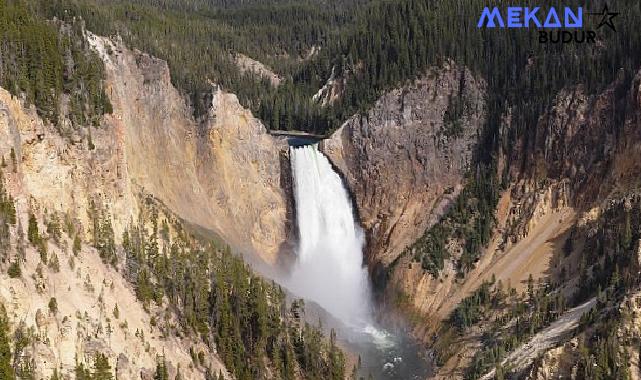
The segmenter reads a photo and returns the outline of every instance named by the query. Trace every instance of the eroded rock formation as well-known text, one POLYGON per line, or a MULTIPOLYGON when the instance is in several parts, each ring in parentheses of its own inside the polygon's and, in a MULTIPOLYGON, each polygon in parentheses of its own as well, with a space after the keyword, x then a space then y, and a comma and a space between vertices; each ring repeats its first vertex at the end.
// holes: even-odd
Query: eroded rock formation
MULTIPOLYGON (((87 38, 105 61, 107 91, 115 112, 103 117, 99 126, 77 128, 64 137, 55 126, 42 122, 33 107, 25 107, 21 100, 0 89, 0 154, 7 191, 15 199, 18 230, 25 234, 32 214, 41 231, 48 230, 45 221, 55 213, 63 225, 69 223, 85 242, 90 242, 95 229, 91 215, 101 208, 102 219, 109 220, 116 243, 121 241, 125 229, 138 222, 142 195, 152 195, 172 211, 164 218, 181 218, 215 231, 238 249, 256 253, 269 262, 273 262, 286 239, 287 199, 280 181, 288 174, 281 171, 286 144, 268 135, 263 125, 238 103, 237 98, 212 86, 212 106, 205 120, 194 121, 189 105, 172 85, 167 64, 146 54, 129 50, 121 43, 89 34, 87 38)), ((120 378, 152 377, 159 354, 167 358, 171 378, 176 376, 178 364, 183 377, 200 378, 206 366, 226 372, 215 352, 188 337, 162 337, 152 319, 161 313, 169 325, 177 325, 176 316, 169 310, 145 310, 131 285, 116 269, 102 261, 95 249, 84 243, 72 254, 73 239, 64 235, 58 243, 44 242, 55 269, 47 269, 35 248, 26 243, 22 259, 23 278, 11 278, 4 269, 0 275, 0 302, 6 306, 12 332, 21 324, 25 330, 32 328, 38 339, 30 344, 28 355, 34 359, 34 375, 49 378, 56 367, 64 377, 74 371, 76 353, 83 362, 92 363, 96 352, 104 353, 120 378), (193 367, 189 348, 209 353, 204 358, 205 367, 193 367), (53 297, 58 300, 55 313, 48 304, 53 297)), ((21 240, 15 232, 9 242, 21 240)))
POLYGON ((107 128, 121 131, 122 147, 131 181, 162 200, 173 210, 187 220, 218 232, 226 240, 241 250, 253 251, 269 262, 274 262, 281 246, 287 240, 286 219, 286 196, 281 186, 281 153, 288 148, 283 141, 272 138, 261 123, 239 104, 235 95, 226 93, 213 86, 212 106, 206 119, 196 122, 186 101, 171 84, 167 63, 143 53, 129 51, 122 45, 105 38, 91 37, 92 43, 101 54, 106 65, 108 93, 114 107, 114 114, 106 118, 107 128))
POLYGON ((367 114, 353 116, 327 140, 323 141, 321 148, 343 175, 353 193, 361 220, 368 234, 369 262, 390 265, 407 246, 415 241, 431 223, 435 223, 443 208, 460 190, 464 175, 471 161, 474 148, 482 128, 485 116, 485 83, 472 75, 467 69, 448 62, 443 68, 434 69, 422 78, 407 86, 390 92, 380 98, 367 114), (454 122, 447 122, 446 113, 455 114, 456 102, 461 106, 454 122))

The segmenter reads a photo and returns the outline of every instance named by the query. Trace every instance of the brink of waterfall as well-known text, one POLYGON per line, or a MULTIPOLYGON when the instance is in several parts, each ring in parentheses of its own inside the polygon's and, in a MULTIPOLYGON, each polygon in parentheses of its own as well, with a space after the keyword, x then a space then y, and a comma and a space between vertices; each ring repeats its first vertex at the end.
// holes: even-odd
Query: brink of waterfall
POLYGON ((318 145, 313 145, 289 148, 294 181, 294 192, 299 234, 299 243, 297 251, 297 262, 288 281, 290 288, 300 296, 315 302, 346 324, 355 327, 361 327, 370 323, 370 306, 371 294, 367 271, 363 264, 362 250, 364 243, 363 232, 356 222, 349 195, 340 177, 333 169, 328 159, 318 149, 318 145))

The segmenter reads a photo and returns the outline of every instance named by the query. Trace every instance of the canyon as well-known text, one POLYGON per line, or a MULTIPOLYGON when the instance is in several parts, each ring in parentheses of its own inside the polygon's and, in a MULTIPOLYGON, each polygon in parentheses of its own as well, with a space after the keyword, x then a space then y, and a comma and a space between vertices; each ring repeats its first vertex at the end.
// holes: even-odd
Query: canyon
MULTIPOLYGON (((533 129, 511 149, 502 149, 497 172, 508 172, 506 188, 500 193, 490 242, 473 269, 461 279, 455 267, 456 251, 438 278, 424 270, 408 249, 450 209, 474 170, 475 155, 487 118, 487 81, 454 61, 447 61, 412 82, 382 95, 370 110, 354 115, 319 145, 319 154, 324 154, 352 199, 355 221, 365 234, 364 259, 379 302, 407 320, 412 335, 426 346, 433 345, 441 324, 462 301, 491 277, 515 287, 519 293, 527 290, 528 277, 560 279, 561 271, 573 258, 563 257, 563 246, 571 235, 575 241, 588 241, 607 209, 634 202, 625 197, 638 188, 640 140, 641 73, 628 84, 618 79, 597 95, 588 95, 582 86, 563 89, 533 129), (457 100, 464 104, 454 123, 446 121, 457 100), (609 117, 624 108, 628 111, 624 121, 609 117)), ((295 209, 291 151, 286 138, 269 135, 265 126, 230 93, 211 83, 211 105, 206 116, 196 120, 188 100, 172 85, 168 63, 145 53, 127 48, 121 40, 86 34, 87 41, 105 63, 107 93, 113 105, 113 114, 103 116, 100 126, 89 129, 93 148, 86 145, 86 131, 64 137, 21 100, 0 89, 0 155, 10 163, 12 150, 16 160, 4 171, 8 192, 16 199, 18 220, 27 227, 30 213, 35 213, 44 231, 44 220, 52 211, 67 215, 76 225, 90 227, 92 204, 107 205, 116 241, 122 242, 123 232, 144 213, 143 199, 150 197, 163 206, 167 218, 178 218, 208 230, 239 253, 260 258, 270 266, 291 266, 299 233, 295 209)), ((203 372, 191 364, 189 339, 159 337, 151 325, 151 315, 137 302, 133 290, 113 267, 101 263, 94 248, 82 245, 82 259, 71 269, 63 259, 60 273, 50 273, 34 283, 2 273, 0 299, 8 307, 10 321, 35 329, 42 338, 34 353, 36 374, 49 377, 57 367, 70 374, 75 364, 74 352, 89 357, 100 348, 117 364, 120 374, 133 378, 141 370, 150 377, 159 353, 172 359, 171 376, 180 368, 189 379, 203 372), (100 295, 118 294, 118 306, 130 325, 107 334, 102 327, 112 322, 105 311, 114 309, 113 299, 98 305, 94 292, 86 291, 86 278, 101 289, 100 295), (59 299, 58 315, 45 314, 50 297, 59 299), (130 336, 133 330, 144 331, 148 339, 130 336), (80 315, 75 326, 66 316, 80 315), (61 291, 79 296, 62 298, 61 291)), ((547 330, 531 339, 538 348, 505 360, 528 358, 529 378, 542 379, 573 372, 559 364, 576 353, 571 339, 544 345, 538 343, 547 330)), ((479 337, 474 337, 434 375, 441 378, 463 378, 462 367, 470 362, 479 337)), ((204 359, 211 368, 231 379, 215 351, 204 359)), ((568 331, 573 330, 584 309, 567 311, 568 331)), ((570 269, 565 293, 576 288, 578 274, 570 269)), ((26 254, 30 263, 36 263, 37 251, 29 247, 26 254)), ((70 257, 68 250, 50 247, 61 259, 70 257)), ((638 336, 638 322, 623 326, 638 336)), ((506 113, 501 129, 510 130, 510 115, 506 113)), ((91 236, 89 228, 80 228, 86 240, 91 236)), ((638 357, 637 348, 630 348, 631 357, 638 357)), ((35 264, 24 269, 36 273, 35 264)))

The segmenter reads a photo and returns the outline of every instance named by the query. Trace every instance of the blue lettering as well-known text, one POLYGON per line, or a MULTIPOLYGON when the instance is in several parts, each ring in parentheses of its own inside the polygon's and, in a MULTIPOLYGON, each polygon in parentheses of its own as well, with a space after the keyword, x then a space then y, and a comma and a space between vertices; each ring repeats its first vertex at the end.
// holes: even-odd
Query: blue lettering
POLYGON ((487 28, 492 28, 496 27, 495 21, 497 22, 501 28, 504 28, 505 26, 504 20, 502 18, 499 9, 496 7, 494 7, 491 12, 488 7, 485 7, 481 16, 478 23, 477 28, 481 28, 485 23, 487 28))
POLYGON ((525 23, 524 21, 525 26, 529 28, 530 26, 530 22, 532 22, 539 28, 541 27, 541 23, 539 19, 537 18, 536 13, 539 11, 540 7, 536 7, 532 9, 528 8, 525 8, 525 15, 524 13, 525 23))
POLYGON ((518 7, 508 7, 507 14, 507 22, 508 28, 518 28, 523 27, 520 16, 521 16, 522 8, 518 7))
POLYGON ((565 27, 570 28, 579 28, 583 27, 583 8, 581 7, 578 8, 577 13, 574 13, 572 9, 566 6, 564 15, 565 27))
POLYGON ((505 28, 507 23, 507 28, 530 28, 531 26, 539 28, 583 28, 583 7, 578 7, 575 9, 564 6, 563 21, 555 7, 550 7, 545 18, 544 24, 539 17, 541 7, 513 7, 509 6, 505 18, 504 18, 498 7, 485 7, 478 21, 477 27, 498 28, 496 27, 505 28))
POLYGON ((558 15, 554 7, 551 7, 550 9, 544 25, 545 28, 561 28, 562 26, 558 15))

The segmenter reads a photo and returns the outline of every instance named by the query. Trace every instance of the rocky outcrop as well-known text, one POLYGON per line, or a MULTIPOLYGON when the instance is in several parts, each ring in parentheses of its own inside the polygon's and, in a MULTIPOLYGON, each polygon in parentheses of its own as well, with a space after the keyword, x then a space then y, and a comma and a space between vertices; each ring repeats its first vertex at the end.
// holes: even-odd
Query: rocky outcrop
MULTIPOLYGON (((562 341, 568 338, 579 325, 581 317, 592 309, 596 303, 596 298, 591 300, 568 311, 552 324, 534 336, 525 344, 519 347, 503 360, 501 364, 503 366, 509 365, 511 370, 515 372, 522 371, 530 365, 534 359, 548 350, 552 349, 562 341)), ((490 380, 495 378, 495 369, 480 377, 480 380, 490 380)))
MULTIPOLYGON (((539 273, 570 300, 583 297, 575 292, 586 278, 581 276, 581 266, 597 263, 591 270, 599 266, 594 252, 613 252, 617 258, 632 254, 633 259, 625 263, 625 268, 636 274, 639 263, 637 259, 638 242, 632 243, 633 253, 616 247, 619 242, 613 230, 620 229, 625 215, 629 212, 633 219, 637 217, 638 193, 640 167, 638 158, 641 151, 641 135, 639 125, 641 118, 641 72, 630 81, 622 76, 595 95, 589 95, 583 86, 568 87, 557 94, 551 106, 512 151, 510 185, 503 195, 496 211, 498 223, 493 240, 474 270, 466 275, 465 279, 444 292, 439 290, 452 283, 445 275, 439 285, 435 279, 419 297, 410 290, 422 288, 424 276, 416 275, 411 278, 399 275, 413 272, 398 269, 393 281, 402 284, 419 315, 427 316, 434 307, 424 308, 416 300, 428 298, 447 299, 442 305, 457 303, 491 275, 505 284, 509 269, 521 260, 529 263, 523 275, 539 273), (544 267, 539 268, 542 256, 544 267)), ((522 371, 518 377, 534 379, 567 378, 578 379, 584 376, 578 362, 585 357, 586 343, 597 341, 595 329, 600 331, 607 316, 593 317, 577 331, 571 329, 551 345, 542 340, 549 333, 556 337, 563 331, 553 331, 580 307, 561 316, 547 328, 540 331, 514 352, 507 354, 503 368, 522 371)), ((638 357, 638 348, 629 344, 638 333, 636 316, 638 287, 632 289, 618 306, 605 305, 601 299, 595 303, 603 310, 618 309, 615 335, 620 339, 620 354, 624 361, 638 357)), ((482 343, 476 327, 460 339, 467 344, 451 361, 470 355, 479 348, 470 349, 472 340, 478 345, 482 343)), ((444 368, 438 371, 447 378, 463 378, 463 370, 447 373, 444 368)), ((640 378, 634 362, 630 367, 632 378, 640 378)), ((440 318, 446 317, 448 308, 441 306, 440 318)), ((511 285, 522 291, 516 283, 512 281, 511 285)), ((430 324, 425 317, 421 325, 430 324)), ((574 315, 575 323, 581 315, 574 315)), ((399 268, 409 263, 401 262, 399 268)))
MULTIPOLYGON (((576 222, 572 237, 576 245, 586 245, 585 252, 578 252, 580 256, 595 252, 593 241, 600 231, 616 226, 628 211, 637 216, 639 176, 641 169, 639 162, 641 151, 641 130, 639 126, 641 113, 641 71, 629 82, 620 77, 597 95, 587 96, 581 86, 563 91, 558 95, 551 111, 542 118, 536 129, 537 137, 525 158, 535 159, 537 163, 527 174, 536 173, 537 177, 552 181, 564 180, 570 189, 569 201, 576 207, 586 211, 576 222)), ((580 379, 585 375, 578 363, 580 358, 585 357, 586 342, 593 342, 597 333, 594 327, 587 325, 584 332, 539 356, 523 377, 529 379, 548 379, 557 378, 580 379)), ((601 316, 592 319, 596 325, 608 320, 615 327, 614 334, 618 339, 619 354, 624 360, 632 379, 641 379, 638 363, 639 352, 637 346, 631 343, 640 336, 639 327, 639 292, 637 287, 630 292, 614 308, 616 317, 601 316)), ((559 263, 559 267, 566 267, 570 276, 578 261, 583 260, 578 256, 570 256, 559 263)), ((635 274, 640 264, 640 256, 634 255, 627 265, 635 274)), ((605 245, 604 251, 624 255, 606 244, 612 241, 605 239, 600 244, 605 245)), ((638 253, 639 242, 635 242, 631 244, 638 253)), ((576 279, 566 283, 570 288, 576 283, 576 279)), ((609 327, 599 327, 605 331, 609 327)))
POLYGON ((274 262, 281 246, 287 240, 286 217, 286 196, 280 185, 281 173, 280 153, 288 148, 283 141, 272 138, 261 123, 240 105, 235 95, 226 93, 213 86, 212 105, 207 118, 198 122, 193 119, 190 107, 171 84, 169 70, 166 62, 136 51, 129 51, 121 43, 90 35, 91 43, 104 60, 107 74, 107 90, 114 107, 114 113, 106 118, 107 129, 119 130, 128 173, 133 183, 159 198, 180 216, 191 222, 213 230, 238 249, 257 253, 267 261, 274 262))
MULTIPOLYGON (((95 249, 83 243, 77 252, 72 252, 73 239, 64 233, 57 244, 52 238, 46 244, 50 264, 44 264, 39 253, 30 245, 24 247, 24 258, 19 260, 10 249, 11 262, 20 260, 22 277, 13 278, 7 273, 5 263, 0 274, 0 303, 6 309, 10 328, 15 336, 22 335, 22 346, 14 345, 15 363, 30 366, 35 379, 49 379, 56 369, 61 378, 72 378, 77 363, 91 367, 97 354, 104 354, 118 379, 139 379, 141 373, 154 373, 160 355, 170 364, 169 372, 172 378, 176 376, 178 366, 184 378, 204 378, 204 369, 194 365, 190 350, 203 353, 203 358, 215 373, 227 371, 217 355, 199 339, 179 334, 168 333, 168 326, 179 326, 178 316, 169 308, 153 305, 146 307, 139 301, 132 286, 116 268, 103 262, 95 249)), ((22 207, 28 195, 16 193, 18 221, 25 226, 30 213, 40 220, 45 220, 42 208, 36 209, 34 200, 31 208, 22 207)), ((18 231, 10 237, 13 247, 19 246, 18 231)), ((16 174, 7 174, 8 178, 15 180, 16 174)), ((40 222, 40 231, 47 230, 40 222)), ((115 221, 122 218, 115 215, 115 221)))
POLYGON ((625 192, 634 187, 641 169, 637 160, 641 147, 641 134, 638 127, 641 105, 638 95, 641 84, 641 73, 639 73, 629 87, 622 78, 616 80, 597 95, 588 95, 582 85, 564 89, 557 94, 551 107, 542 117, 519 148, 514 150, 512 173, 515 182, 510 189, 512 204, 504 241, 507 245, 526 237, 542 216, 551 210, 568 206, 579 209, 590 208, 607 198, 613 191, 625 192), (542 203, 542 197, 548 200, 542 203))
MULTIPOLYGON (((238 103, 237 97, 212 87, 212 105, 207 118, 196 122, 185 100, 172 85, 167 64, 146 54, 129 50, 119 42, 88 34, 88 40, 105 62, 107 91, 115 112, 103 117, 99 126, 77 128, 71 135, 63 136, 55 126, 42 122, 33 107, 25 107, 21 100, 0 89, 0 149, 3 177, 8 193, 15 199, 18 222, 9 241, 15 249, 21 231, 25 236, 30 213, 36 216, 42 232, 47 230, 43 221, 55 213, 64 227, 69 224, 88 242, 92 241, 94 207, 100 208, 101 217, 110 221, 116 242, 120 240, 126 228, 137 221, 141 210, 140 194, 150 194, 161 201, 176 216, 219 233, 229 243, 244 251, 257 253, 272 263, 287 237, 288 204, 281 182, 288 174, 283 155, 287 148, 286 142, 271 137, 260 122, 238 103)), ((22 324, 26 330, 32 328, 30 345, 24 353, 33 359, 37 378, 49 378, 57 367, 65 377, 74 370, 76 353, 82 362, 93 363, 94 353, 103 352, 120 378, 134 378, 153 373, 158 355, 164 355, 172 366, 178 366, 185 379, 203 377, 204 367, 194 366, 189 347, 209 353, 205 360, 215 373, 226 372, 212 348, 187 337, 163 336, 151 316, 177 326, 177 317, 169 310, 152 310, 150 314, 137 299, 134 289, 117 270, 101 261, 96 250, 84 244, 76 254, 72 253, 73 240, 70 233, 57 244, 48 243, 48 255, 56 257, 51 269, 42 264, 39 253, 27 243, 22 259, 23 278, 9 278, 4 261, 0 277, 0 303, 6 305, 13 332, 22 324), (57 298, 57 311, 48 311, 51 298, 57 298), (114 314, 117 303, 120 317, 114 314)), ((173 378, 178 370, 173 367, 168 370, 173 378)), ((19 260, 12 252, 9 261, 19 260)))
MULTIPOLYGON (((0 274, 0 303, 6 308, 12 331, 21 330, 27 345, 21 349, 20 357, 34 359, 30 364, 36 378, 50 378, 55 368, 65 379, 72 373, 78 360, 91 365, 97 352, 105 354, 120 378, 137 378, 141 369, 153 373, 158 355, 163 355, 175 365, 180 365, 182 374, 189 378, 202 376, 201 370, 193 368, 189 348, 196 344, 203 350, 208 350, 203 344, 174 337, 161 340, 159 331, 152 326, 151 316, 137 300, 134 290, 116 269, 103 263, 95 249, 83 244, 77 254, 72 253, 73 240, 65 235, 58 244, 47 243, 48 266, 43 264, 36 249, 20 241, 19 234, 25 235, 30 214, 43 221, 55 213, 61 222, 69 223, 88 240, 91 235, 90 204, 107 205, 116 240, 120 238, 124 229, 139 216, 139 202, 129 176, 122 124, 92 129, 92 150, 88 142, 88 130, 78 131, 69 138, 61 137, 54 127, 43 123, 33 108, 25 108, 20 100, 0 88, 0 155, 4 164, 2 171, 7 190, 15 200, 18 225, 10 237, 10 248, 24 249, 20 255, 9 249, 9 261, 21 261, 22 278, 11 278, 6 272, 6 261, 0 274), (55 308, 50 307, 52 299, 56 299, 55 308)), ((216 355, 208 355, 206 359, 216 371, 226 371, 216 355)), ((40 222, 41 234, 48 229, 40 222)))
POLYGON ((347 81, 345 76, 349 76, 349 71, 345 73, 343 77, 337 77, 336 72, 336 67, 333 67, 331 73, 330 77, 323 86, 323 87, 318 90, 316 94, 313 95, 312 100, 318 103, 323 106, 327 106, 332 104, 336 102, 344 93, 347 81))
POLYGON ((536 181, 557 181, 568 180, 570 201, 574 205, 582 207, 605 198, 611 190, 621 182, 620 177, 630 176, 633 166, 632 162, 626 162, 624 155, 634 154, 641 136, 636 124, 636 116, 639 112, 638 89, 640 78, 638 74, 630 87, 623 77, 616 80, 601 92, 596 95, 588 95, 583 85, 564 89, 557 94, 551 108, 539 119, 536 128, 532 128, 528 137, 523 139, 519 148, 514 150, 512 177, 530 179, 536 181), (619 173, 619 177, 611 175, 613 169, 623 165, 628 173, 619 173))
POLYGON ((7 186, 12 194, 17 197, 19 207, 24 210, 32 206, 44 210, 66 214, 80 225, 86 227, 90 225, 88 212, 91 200, 99 204, 108 203, 113 218, 112 222, 116 236, 120 237, 125 227, 137 214, 137 208, 128 175, 128 169, 125 159, 125 149, 122 138, 123 128, 117 124, 110 130, 100 128, 92 129, 92 139, 95 149, 89 149, 87 131, 79 131, 69 139, 61 137, 53 126, 43 124, 33 107, 25 108, 20 100, 12 96, 5 89, 0 89, 0 153, 7 164, 7 186))
MULTIPOLYGON (((485 116, 483 82, 474 78, 467 70, 450 64, 403 88, 385 94, 367 114, 354 116, 320 146, 342 175, 352 192, 357 212, 368 234, 368 254, 370 264, 389 268, 385 297, 411 317, 416 337, 433 343, 435 327, 466 296, 476 289, 483 281, 496 278, 522 292, 530 273, 536 278, 550 277, 559 282, 561 261, 578 261, 577 257, 562 259, 564 244, 575 226, 613 194, 625 194, 639 185, 641 136, 638 122, 641 118, 641 73, 630 82, 621 77, 596 95, 589 95, 583 86, 568 87, 557 94, 551 106, 514 146, 509 157, 499 157, 499 175, 507 161, 510 166, 507 190, 502 193, 495 213, 497 222, 491 241, 475 268, 462 278, 457 278, 453 261, 447 261, 439 279, 427 273, 408 255, 401 255, 405 247, 412 243, 442 214, 463 184, 463 176, 471 161, 473 148, 485 116), (453 124, 450 113, 454 96, 460 93, 465 101, 459 124, 453 124), (463 125, 454 134, 451 128, 463 125)), ((555 356, 545 345, 528 358, 533 359, 540 355, 555 356)), ((508 114, 503 127, 506 131, 512 128, 508 114)), ((459 365, 455 376, 463 376, 459 365)), ((457 360, 470 353, 461 352, 457 360)))
POLYGON ((272 86, 277 87, 281 84, 282 78, 277 74, 269 67, 260 62, 240 53, 235 53, 233 57, 241 72, 246 73, 251 73, 258 76, 266 79, 270 82, 272 86))
POLYGON ((368 253, 370 262, 388 265, 395 260, 404 249, 421 235, 430 224, 435 222, 445 206, 460 190, 464 174, 470 163, 474 148, 485 119, 485 83, 472 75, 467 69, 448 63, 443 67, 434 69, 422 78, 407 86, 390 92, 381 97, 367 114, 353 116, 327 140, 323 141, 321 148, 343 175, 353 195, 361 221, 368 234, 368 253))
POLYGON ((241 107, 235 96, 217 91, 213 98, 210 118, 207 123, 207 138, 200 146, 198 157, 199 161, 198 174, 208 192, 208 196, 215 204, 215 219, 209 216, 214 220, 219 231, 228 231, 233 226, 233 237, 250 240, 253 249, 270 262, 274 262, 279 249, 287 240, 288 228, 287 216, 288 202, 285 188, 282 187, 282 177, 287 176, 289 172, 288 162, 283 162, 282 155, 288 150, 285 140, 276 140, 266 133, 265 127, 245 109, 241 107))

